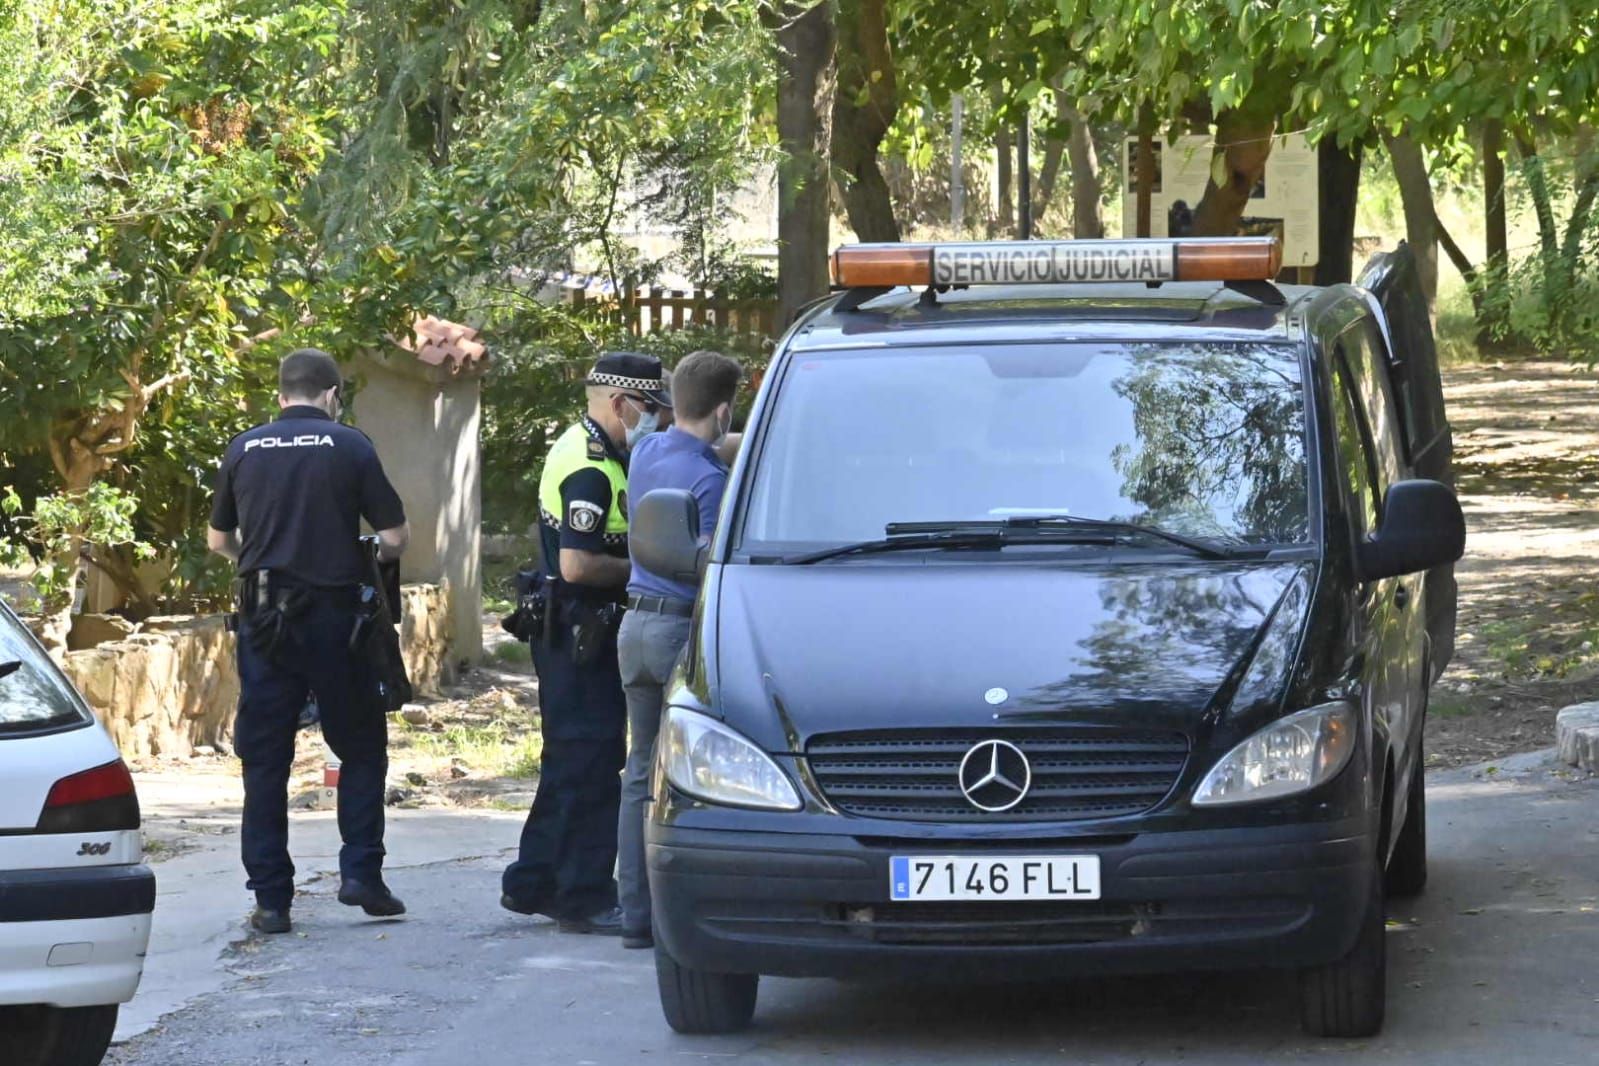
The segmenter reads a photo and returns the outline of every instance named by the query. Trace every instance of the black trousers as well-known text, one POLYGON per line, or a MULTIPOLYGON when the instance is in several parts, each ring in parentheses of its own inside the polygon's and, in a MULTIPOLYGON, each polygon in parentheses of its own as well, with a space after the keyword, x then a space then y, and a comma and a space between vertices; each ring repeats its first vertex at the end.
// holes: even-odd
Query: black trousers
POLYGON ((342 877, 368 881, 380 880, 384 848, 384 792, 387 769, 387 719, 372 692, 367 664, 347 651, 354 616, 350 607, 335 600, 318 598, 294 622, 277 653, 269 657, 256 650, 249 639, 250 621, 241 619, 237 653, 242 692, 235 728, 235 748, 243 764, 245 800, 240 838, 249 887, 262 907, 286 909, 293 899, 295 869, 288 852, 287 784, 293 762, 298 716, 312 690, 320 707, 322 736, 341 762, 338 790, 338 823, 341 835, 340 869, 342 877))
POLYGON ((625 761, 626 712, 614 636, 591 664, 579 665, 573 660, 570 633, 563 628, 550 647, 533 641, 534 664, 539 680, 543 746, 538 789, 521 835, 518 859, 503 872, 502 890, 523 908, 558 918, 581 918, 616 905, 617 822, 620 808, 620 772, 625 761))

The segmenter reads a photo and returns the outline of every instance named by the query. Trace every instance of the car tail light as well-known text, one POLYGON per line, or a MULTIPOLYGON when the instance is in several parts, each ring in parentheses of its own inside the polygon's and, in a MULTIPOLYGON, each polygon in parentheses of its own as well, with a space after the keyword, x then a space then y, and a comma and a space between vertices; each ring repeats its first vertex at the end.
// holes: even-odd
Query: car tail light
POLYGON ((140 811, 132 777, 124 761, 118 760, 60 779, 51 788, 36 828, 39 833, 77 833, 137 829, 140 824, 140 811))

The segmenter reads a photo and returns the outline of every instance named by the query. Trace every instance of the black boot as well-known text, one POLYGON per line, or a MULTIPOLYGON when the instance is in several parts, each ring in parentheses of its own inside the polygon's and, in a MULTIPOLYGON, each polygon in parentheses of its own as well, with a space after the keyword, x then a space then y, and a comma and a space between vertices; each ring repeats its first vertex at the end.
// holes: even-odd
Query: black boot
POLYGON ((282 934, 291 931, 292 925, 288 908, 274 909, 258 905, 251 914, 249 921, 250 927, 261 934, 282 934))
POLYGON ((345 878, 341 883, 337 898, 341 904, 359 907, 370 917, 392 917, 406 914, 406 908, 402 901, 394 895, 381 880, 374 882, 363 882, 345 878))

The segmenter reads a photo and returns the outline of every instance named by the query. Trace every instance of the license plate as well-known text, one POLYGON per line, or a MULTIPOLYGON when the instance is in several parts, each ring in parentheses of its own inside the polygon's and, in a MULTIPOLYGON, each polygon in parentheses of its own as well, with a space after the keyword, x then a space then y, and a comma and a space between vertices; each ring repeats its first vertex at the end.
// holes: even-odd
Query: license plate
POLYGON ((1100 898, 1099 856, 1006 856, 986 855, 982 856, 894 856, 890 861, 892 901, 1071 900, 1096 900, 1100 898))

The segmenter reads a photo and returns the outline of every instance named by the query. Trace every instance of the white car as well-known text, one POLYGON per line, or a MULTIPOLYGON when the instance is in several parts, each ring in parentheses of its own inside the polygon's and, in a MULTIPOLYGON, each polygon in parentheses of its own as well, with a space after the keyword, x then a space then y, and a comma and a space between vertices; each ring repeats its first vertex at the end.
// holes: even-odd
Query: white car
POLYGON ((7 1066, 91 1066, 102 1061, 115 1027, 119 1004, 131 1000, 140 982, 151 929, 156 879, 143 863, 139 807, 131 777, 114 744, 71 685, 13 613, 0 602, 0 1064, 7 1066))

